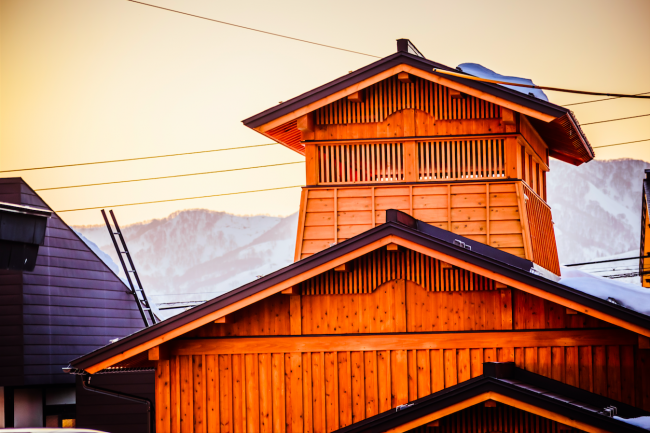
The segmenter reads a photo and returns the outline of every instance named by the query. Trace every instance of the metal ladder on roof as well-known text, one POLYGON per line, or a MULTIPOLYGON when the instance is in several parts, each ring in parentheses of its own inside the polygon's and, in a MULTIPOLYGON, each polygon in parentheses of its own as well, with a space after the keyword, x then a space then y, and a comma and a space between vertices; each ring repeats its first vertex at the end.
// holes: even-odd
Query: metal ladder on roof
POLYGON ((101 212, 120 261, 128 282, 131 294, 133 295, 146 327, 152 326, 157 323, 157 319, 152 310, 141 282, 121 231, 113 211, 109 210, 115 229, 114 231, 106 215, 106 213, 102 208, 101 212), (134 286, 131 275, 132 274, 138 286, 134 286), (129 266, 127 267, 123 256, 126 256, 129 266), (122 248, 119 247, 117 239, 119 239, 122 248))

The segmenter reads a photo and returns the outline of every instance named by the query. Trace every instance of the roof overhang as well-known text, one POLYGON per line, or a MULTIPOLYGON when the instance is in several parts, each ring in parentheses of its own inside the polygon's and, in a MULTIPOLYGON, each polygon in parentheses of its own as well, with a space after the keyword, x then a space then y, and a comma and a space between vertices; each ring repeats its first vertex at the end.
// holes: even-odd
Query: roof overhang
POLYGON ((480 403, 491 400, 588 432, 598 433, 613 432, 641 432, 648 431, 609 416, 604 409, 613 406, 617 408, 619 417, 632 418, 650 415, 642 410, 565 384, 515 367, 513 363, 483 363, 484 372, 482 375, 414 401, 398 410, 393 409, 342 428, 336 433, 404 432, 437 420, 480 403))
MULTIPOLYGON (((549 131, 553 132, 555 139, 548 145, 555 146, 561 142, 564 150, 556 153, 561 156, 566 154, 565 160, 569 162, 573 161, 581 163, 594 158, 593 151, 570 111, 565 108, 496 84, 475 81, 456 76, 433 72, 434 68, 458 72, 450 67, 405 52, 398 52, 351 73, 264 111, 243 121, 244 125, 272 138, 267 132, 272 129, 285 124, 315 110, 401 72, 405 72, 513 110, 546 124, 557 122, 549 131), (578 144, 582 147, 577 150, 573 148, 578 144), (574 144, 574 137, 580 137, 574 144)), ((542 130, 540 133, 546 141, 546 131, 542 130)), ((303 153, 294 146, 293 150, 303 153)))
POLYGON ((270 296, 296 285, 313 277, 392 243, 448 263, 550 301, 643 335, 650 337, 650 317, 595 297, 547 279, 527 269, 530 262, 482 244, 469 250, 465 246, 479 243, 424 223, 398 211, 387 211, 387 223, 381 225, 223 295, 72 361, 71 366, 92 373, 109 367, 270 296))

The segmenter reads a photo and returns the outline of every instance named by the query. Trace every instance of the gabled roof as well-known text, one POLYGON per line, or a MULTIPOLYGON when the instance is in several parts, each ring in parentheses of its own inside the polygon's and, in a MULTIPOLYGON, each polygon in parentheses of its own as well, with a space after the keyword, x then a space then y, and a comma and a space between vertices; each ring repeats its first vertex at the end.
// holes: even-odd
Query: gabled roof
MULTIPOLYGON (((243 120, 244 125, 263 133, 268 129, 284 124, 320 107, 306 108, 312 104, 322 101, 321 106, 373 84, 367 80, 392 70, 395 74, 403 70, 430 80, 435 80, 444 85, 456 87, 460 90, 486 100, 490 99, 500 105, 507 105, 531 118, 534 126, 549 146, 550 156, 578 165, 593 159, 594 153, 587 139, 574 116, 569 109, 505 87, 501 85, 470 80, 459 77, 432 72, 436 69, 458 72, 458 70, 407 52, 400 51, 346 75, 243 120), (279 124, 277 120, 285 117, 279 124)), ((292 146, 294 151, 304 152, 292 146)))
POLYGON ((644 335, 650 336, 650 317, 571 288, 543 277, 535 270, 532 262, 439 228, 434 227, 396 210, 388 210, 385 223, 331 247, 166 320, 74 360, 70 363, 72 367, 93 373, 136 355, 251 304, 295 285, 312 277, 391 243, 428 255, 562 305, 644 335))
POLYGON ((483 364, 483 374, 477 377, 416 400, 406 405, 387 411, 337 430, 336 433, 358 433, 396 431, 405 431, 441 418, 447 415, 485 401, 490 400, 513 406, 585 431, 632 432, 646 432, 649 431, 612 416, 628 419, 650 416, 650 413, 637 408, 563 383, 516 367, 514 363, 497 363, 489 362, 483 364), (616 414, 611 408, 616 407, 616 414))

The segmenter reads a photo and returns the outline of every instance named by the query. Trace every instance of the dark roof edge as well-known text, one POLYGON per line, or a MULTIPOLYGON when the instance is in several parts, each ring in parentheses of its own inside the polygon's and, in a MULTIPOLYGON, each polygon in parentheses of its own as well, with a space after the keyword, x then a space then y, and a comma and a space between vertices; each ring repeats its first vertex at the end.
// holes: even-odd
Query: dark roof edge
POLYGON ((417 230, 398 223, 388 222, 286 267, 171 318, 123 338, 112 344, 103 347, 71 361, 71 365, 77 368, 86 368, 109 358, 178 327, 191 322, 211 312, 222 308, 315 267, 328 262, 342 255, 356 250, 370 243, 384 238, 389 235, 397 235, 402 238, 460 259, 471 264, 491 270, 513 279, 613 316, 650 330, 650 317, 552 281, 486 256, 425 234, 417 230))
MULTIPOLYGON (((246 127, 255 128, 318 100, 322 99, 334 93, 400 64, 404 63, 427 72, 433 73, 433 68, 459 72, 455 69, 405 52, 397 52, 348 74, 259 113, 242 121, 246 127)), ((469 86, 505 99, 518 104, 558 118, 570 110, 560 106, 496 84, 475 81, 453 76, 440 74, 440 76, 455 82, 469 86)))

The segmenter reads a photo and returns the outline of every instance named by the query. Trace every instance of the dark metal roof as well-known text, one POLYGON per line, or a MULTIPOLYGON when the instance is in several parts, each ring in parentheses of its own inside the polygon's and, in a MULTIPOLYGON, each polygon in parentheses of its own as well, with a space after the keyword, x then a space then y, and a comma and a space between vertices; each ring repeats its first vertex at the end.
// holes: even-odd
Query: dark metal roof
MULTIPOLYGON (((569 109, 497 84, 475 81, 449 75, 437 74, 449 80, 474 88, 478 90, 554 117, 555 121, 548 123, 531 118, 535 127, 548 144, 551 156, 577 165, 594 158, 594 153, 588 140, 582 131, 577 120, 569 109)), ((451 71, 460 72, 455 69, 408 52, 409 40, 398 40, 398 46, 401 51, 372 63, 351 73, 268 109, 242 121, 247 127, 255 128, 362 81, 400 64, 405 64, 433 74, 433 68, 451 71)), ((415 48, 414 52, 420 53, 415 48)))
POLYGON ((477 377, 416 400, 404 407, 387 411, 337 430, 336 433, 364 433, 386 431, 486 392, 492 391, 561 415, 614 432, 646 432, 647 430, 614 418, 607 414, 605 409, 614 406, 617 411, 617 416, 628 419, 644 416, 650 416, 649 412, 563 383, 516 367, 514 363, 484 363, 484 374, 477 377))
POLYGON ((650 317, 547 279, 530 272, 533 263, 461 236, 436 228, 396 210, 388 210, 387 215, 387 222, 338 244, 197 306, 155 325, 137 332, 71 361, 70 365, 75 368, 84 369, 103 361, 213 312, 312 269, 371 243, 392 235, 411 241, 467 262, 496 272, 502 275, 581 304, 591 309, 597 310, 650 330, 650 317), (473 248, 467 249, 467 244, 473 248))

